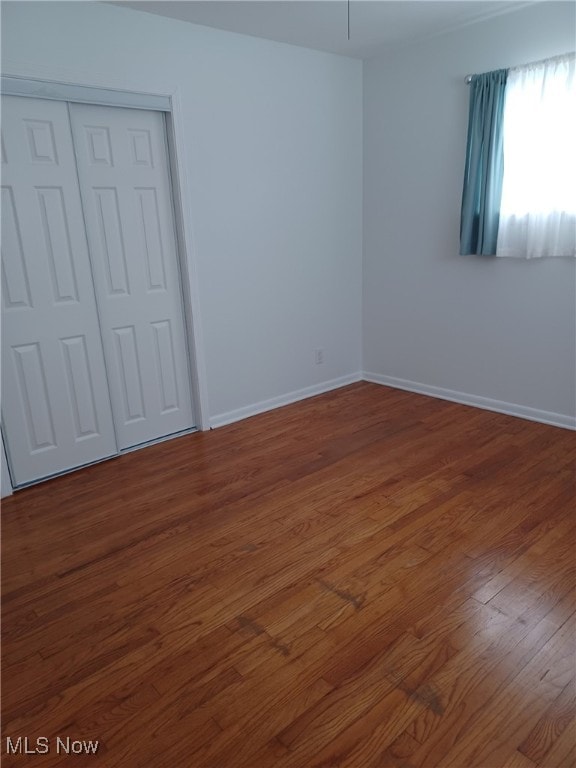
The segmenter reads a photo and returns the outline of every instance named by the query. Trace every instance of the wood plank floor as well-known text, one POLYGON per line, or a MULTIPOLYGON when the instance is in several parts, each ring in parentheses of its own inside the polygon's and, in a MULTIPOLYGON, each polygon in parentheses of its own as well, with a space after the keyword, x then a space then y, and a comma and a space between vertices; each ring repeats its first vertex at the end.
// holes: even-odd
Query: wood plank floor
POLYGON ((17 493, 3 504, 3 766, 145 768, 567 768, 576 765, 574 464, 576 436, 568 431, 365 383, 361 383, 226 427, 173 440, 17 493), (96 754, 66 754, 66 739, 100 742, 96 754), (50 747, 46 754, 6 754, 20 736, 29 738, 28 749, 50 747))

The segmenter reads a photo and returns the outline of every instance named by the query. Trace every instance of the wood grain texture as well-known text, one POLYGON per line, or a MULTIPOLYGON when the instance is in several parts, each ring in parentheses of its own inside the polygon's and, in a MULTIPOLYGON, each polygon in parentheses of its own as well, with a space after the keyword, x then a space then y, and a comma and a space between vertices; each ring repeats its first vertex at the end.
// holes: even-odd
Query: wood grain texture
POLYGON ((576 630, 576 519, 574 513, 575 435, 568 431, 366 383, 361 383, 207 433, 178 438, 16 493, 2 505, 3 637, 3 767, 89 765, 111 768, 510 768, 576 768, 575 634, 576 630), (97 754, 72 757, 58 752, 56 737, 100 741, 97 754), (34 748, 38 737, 50 738, 48 754, 7 754, 7 736, 13 745, 20 735, 34 748))

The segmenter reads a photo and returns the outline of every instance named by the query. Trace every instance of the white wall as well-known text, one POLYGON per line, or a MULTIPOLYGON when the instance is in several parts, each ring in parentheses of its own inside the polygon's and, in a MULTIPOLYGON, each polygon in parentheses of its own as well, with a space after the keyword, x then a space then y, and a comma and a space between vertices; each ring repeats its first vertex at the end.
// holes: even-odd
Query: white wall
POLYGON ((132 10, 93 3, 2 3, 2 73, 152 92, 180 91, 187 144, 186 155, 195 241, 210 416, 217 417, 307 388, 359 374, 361 367, 362 145, 362 65, 359 61, 193 25, 132 10), (314 348, 326 349, 324 365, 314 365, 314 348))
POLYGON ((574 49, 575 7, 572 3, 546 3, 493 19, 364 63, 364 369, 376 378, 484 404, 567 424, 575 416, 575 351, 576 261, 572 259, 515 260, 459 256, 459 218, 466 136, 468 97, 465 75, 529 62, 574 49))

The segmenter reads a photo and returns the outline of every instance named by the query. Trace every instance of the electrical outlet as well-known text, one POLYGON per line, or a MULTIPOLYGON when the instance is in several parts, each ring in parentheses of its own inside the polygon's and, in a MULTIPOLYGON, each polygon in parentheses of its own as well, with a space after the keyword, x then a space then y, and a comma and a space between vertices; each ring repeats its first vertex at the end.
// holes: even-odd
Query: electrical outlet
POLYGON ((324 363, 325 351, 323 348, 319 348, 314 350, 314 360, 316 365, 319 365, 324 363))

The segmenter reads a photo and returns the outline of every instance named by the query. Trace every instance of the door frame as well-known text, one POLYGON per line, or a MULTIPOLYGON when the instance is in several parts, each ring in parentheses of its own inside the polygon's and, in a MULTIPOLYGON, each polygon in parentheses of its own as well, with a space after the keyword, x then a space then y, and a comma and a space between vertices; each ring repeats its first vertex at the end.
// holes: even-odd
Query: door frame
POLYGON ((9 95, 139 109, 159 111, 164 113, 177 249, 180 272, 193 409, 197 429, 204 431, 210 429, 209 418, 206 373, 201 326, 197 263, 189 182, 181 96, 178 88, 170 91, 151 93, 115 88, 107 85, 97 86, 68 81, 6 75, 1 75, 1 95, 9 95))

